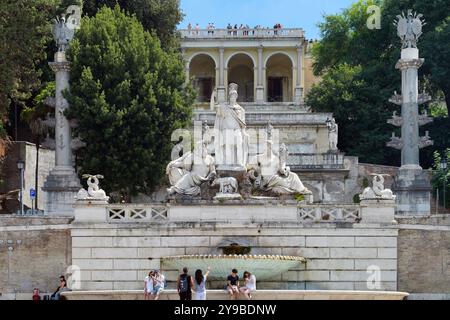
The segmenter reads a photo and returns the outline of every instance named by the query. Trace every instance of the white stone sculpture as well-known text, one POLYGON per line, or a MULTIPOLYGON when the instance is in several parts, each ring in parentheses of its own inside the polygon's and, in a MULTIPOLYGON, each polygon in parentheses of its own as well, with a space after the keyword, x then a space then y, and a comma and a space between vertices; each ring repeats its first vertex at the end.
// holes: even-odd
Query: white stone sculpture
POLYGON ((329 132, 329 145, 330 151, 338 151, 338 131, 339 129, 338 124, 337 124, 335 119, 334 118, 330 120, 329 118, 327 121, 327 125, 329 132))
POLYGON ((363 200, 394 200, 397 198, 396 197, 390 189, 385 189, 385 178, 383 178, 390 175, 374 174, 372 174, 373 178, 373 188, 369 187, 365 189, 362 195, 360 195, 360 199, 363 200))
POLYGON ((166 170, 171 186, 167 191, 170 196, 177 194, 193 197, 199 196, 201 192, 201 186, 204 182, 211 181, 216 175, 214 159, 211 155, 209 155, 205 141, 200 141, 196 146, 194 152, 188 152, 180 158, 169 163, 166 170))
POLYGON ((230 177, 226 177, 228 178, 218 178, 214 180, 211 186, 214 187, 219 185, 220 189, 219 188, 219 193, 224 194, 237 194, 238 192, 238 182, 236 178, 230 177))
POLYGON ((312 195, 312 192, 305 187, 296 173, 292 172, 290 167, 286 164, 288 152, 287 146, 283 144, 280 149, 279 156, 273 150, 273 143, 271 140, 267 140, 266 153, 257 156, 251 159, 248 168, 252 176, 257 177, 256 185, 265 191, 272 192, 279 195, 299 194, 312 195))
POLYGON ((110 199, 109 198, 104 190, 100 189, 99 184, 99 179, 103 179, 105 178, 101 175, 94 175, 86 174, 82 176, 83 179, 87 179, 88 188, 87 192, 85 189, 80 189, 80 190, 77 195, 76 199, 79 200, 98 200, 107 201, 110 199))
POLYGON ((249 146, 249 136, 246 132, 245 110, 237 103, 238 93, 238 88, 237 84, 230 84, 229 89, 229 103, 223 105, 219 105, 216 117, 214 130, 215 142, 215 152, 216 162, 220 170, 245 170, 245 167, 248 160, 249 146))

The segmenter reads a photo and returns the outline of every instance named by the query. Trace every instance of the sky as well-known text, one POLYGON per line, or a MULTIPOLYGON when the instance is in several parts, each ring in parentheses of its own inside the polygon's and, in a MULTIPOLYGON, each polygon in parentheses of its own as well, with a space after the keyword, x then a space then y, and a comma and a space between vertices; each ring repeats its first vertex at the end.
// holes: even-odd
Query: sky
POLYGON ((317 24, 323 20, 323 14, 329 14, 340 13, 342 9, 349 7, 355 0, 181 0, 181 7, 185 17, 179 28, 186 28, 189 22, 194 25, 198 22, 201 28, 205 28, 211 22, 215 23, 216 28, 225 28, 228 23, 235 24, 247 24, 251 27, 258 25, 266 27, 273 27, 274 24, 280 23, 287 28, 304 28, 307 39, 316 39, 320 38, 320 32, 317 24))

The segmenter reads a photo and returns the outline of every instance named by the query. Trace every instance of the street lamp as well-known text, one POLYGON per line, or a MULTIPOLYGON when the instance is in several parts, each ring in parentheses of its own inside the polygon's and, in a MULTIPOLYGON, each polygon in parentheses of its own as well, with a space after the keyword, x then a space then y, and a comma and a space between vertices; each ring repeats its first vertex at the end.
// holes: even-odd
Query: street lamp
POLYGON ((440 164, 440 169, 444 171, 444 180, 443 193, 443 197, 444 211, 446 208, 446 186, 447 180, 446 182, 447 173, 446 171, 448 166, 447 163, 446 159, 443 159, 440 164))
POLYGON ((25 163, 22 159, 17 162, 17 166, 19 170, 20 174, 20 192, 19 196, 20 202, 20 214, 23 215, 24 213, 23 197, 24 179, 24 175, 25 163))

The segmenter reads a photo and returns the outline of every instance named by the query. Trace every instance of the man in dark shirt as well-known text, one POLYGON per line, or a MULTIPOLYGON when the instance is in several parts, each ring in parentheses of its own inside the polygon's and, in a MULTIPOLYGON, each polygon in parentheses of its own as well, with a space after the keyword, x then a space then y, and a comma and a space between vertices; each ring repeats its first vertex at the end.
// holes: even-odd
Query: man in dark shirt
POLYGON ((188 268, 186 267, 184 268, 183 269, 183 274, 180 275, 177 281, 177 288, 179 296, 181 301, 188 301, 192 300, 192 293, 193 281, 192 277, 188 274, 188 268))
POLYGON ((238 271, 235 269, 233 269, 231 273, 227 278, 227 289, 230 295, 230 300, 238 300, 239 296, 239 280, 238 271))

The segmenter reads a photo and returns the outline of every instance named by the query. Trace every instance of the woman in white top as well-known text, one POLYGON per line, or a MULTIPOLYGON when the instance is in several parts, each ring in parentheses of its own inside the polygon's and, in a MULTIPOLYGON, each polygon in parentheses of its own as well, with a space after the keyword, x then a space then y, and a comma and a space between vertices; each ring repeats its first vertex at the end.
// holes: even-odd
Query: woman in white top
POLYGON ((155 274, 155 285, 153 291, 154 297, 155 295, 154 300, 159 300, 160 296, 160 295, 163 291, 165 286, 165 277, 162 273, 162 271, 156 271, 155 274))
POLYGON ((146 276, 144 284, 144 300, 152 300, 154 287, 154 271, 150 271, 148 275, 149 276, 146 276))
POLYGON ((247 300, 251 300, 253 298, 252 297, 251 293, 255 291, 256 291, 256 277, 249 272, 245 270, 244 275, 244 287, 241 287, 240 291, 243 293, 247 300))
POLYGON ((210 272, 210 268, 208 266, 208 269, 205 275, 202 274, 202 270, 197 270, 195 273, 194 287, 193 290, 195 293, 195 300, 206 300, 206 282, 210 272))

